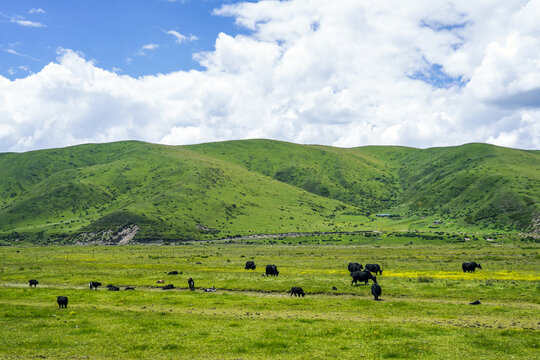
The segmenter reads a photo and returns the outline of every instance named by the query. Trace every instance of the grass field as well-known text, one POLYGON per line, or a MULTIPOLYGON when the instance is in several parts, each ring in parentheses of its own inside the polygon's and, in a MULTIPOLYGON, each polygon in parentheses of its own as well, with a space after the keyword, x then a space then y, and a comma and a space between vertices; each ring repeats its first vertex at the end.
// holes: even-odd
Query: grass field
POLYGON ((486 243, 430 244, 426 241, 411 245, 402 240, 346 245, 344 241, 325 244, 312 244, 305 238, 302 244, 252 244, 196 243, 179 246, 0 247, 0 359, 41 358, 263 359, 277 358, 298 359, 380 359, 448 359, 463 358, 486 359, 537 359, 540 345, 540 245, 528 243, 486 243), (347 266, 349 261, 380 264, 384 270, 377 278, 383 290, 382 301, 374 301, 368 285, 351 286, 347 266), (90 291, 87 286, 89 281, 136 287, 135 291, 90 291), (478 261, 483 269, 471 274, 462 273, 460 264, 465 261, 478 261), (277 264, 280 273, 276 278, 262 277, 265 264, 277 264), (301 286, 307 294, 305 298, 291 297, 286 293, 292 286, 301 286), (69 296, 68 309, 59 309, 55 301, 58 295, 69 296), (160 278, 177 289, 164 291, 156 287, 160 278), (246 260, 254 260, 258 266, 254 272, 242 269, 246 260), (189 276, 195 280, 196 292, 186 289, 189 276), (33 278, 40 280, 37 288, 29 288, 26 281, 33 278), (201 289, 215 286, 217 291, 209 294, 201 289), (173 269, 182 273, 176 276, 165 275, 173 269), (483 303, 475 307, 467 304, 478 299, 483 303))

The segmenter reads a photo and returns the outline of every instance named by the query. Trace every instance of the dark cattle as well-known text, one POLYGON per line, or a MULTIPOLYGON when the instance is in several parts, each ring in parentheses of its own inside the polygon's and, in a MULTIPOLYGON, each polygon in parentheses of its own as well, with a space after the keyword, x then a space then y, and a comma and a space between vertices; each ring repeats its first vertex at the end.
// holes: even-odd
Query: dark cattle
POLYGON ((369 279, 375 280, 374 276, 368 271, 359 271, 349 274, 352 278, 351 287, 353 284, 353 282, 356 286, 358 281, 362 282, 363 281, 367 284, 369 279))
POLYGON ((348 269, 351 273, 353 272, 360 271, 364 268, 363 267, 361 264, 357 263, 349 263, 348 265, 348 269))
POLYGON ((68 302, 68 298, 64 296, 58 296, 57 298, 57 302, 60 308, 67 308, 68 302))
POLYGON ((247 261, 245 265, 245 269, 248 270, 254 270, 256 269, 256 265, 255 265, 254 261, 247 261))
POLYGON ((162 290, 165 290, 174 289, 174 285, 173 284, 169 284, 164 286, 163 285, 162 290))
POLYGON ((270 276, 270 275, 274 276, 278 276, 279 272, 276 265, 267 265, 266 268, 266 276, 270 276))
POLYGON ((130 290, 134 290, 134 288, 132 287, 127 287, 123 290, 125 291, 130 290))
POLYGON ((99 282, 97 282, 93 281, 89 283, 89 286, 90 290, 94 289, 94 291, 95 289, 96 291, 99 286, 101 286, 103 285, 99 282))
POLYGON ((376 277, 373 278, 374 282, 371 287, 371 292, 373 295, 375 300, 378 301, 379 301, 379 296, 381 295, 382 291, 382 290, 379 284, 377 283, 376 278, 376 277))
POLYGON ((194 291, 194 280, 191 278, 188 279, 188 284, 191 291, 194 291))
POLYGON ((475 301, 468 304, 471 305, 478 305, 482 303, 478 300, 475 301))
POLYGON ((332 287, 332 290, 337 290, 337 287, 333 286, 335 287, 332 287))
POLYGON ((290 296, 294 295, 296 297, 302 296, 303 297, 306 295, 301 287, 292 287, 290 291, 290 296))
POLYGON ((475 262, 466 262, 462 264, 462 268, 463 272, 475 272, 475 269, 478 268, 482 269, 481 265, 475 262))
POLYGON ((203 290, 206 292, 215 292, 216 290, 214 286, 210 287, 212 288, 207 288, 203 290))
POLYGON ((117 287, 111 284, 112 285, 107 285, 108 291, 117 291, 121 290, 117 287))
POLYGON ((377 274, 378 273, 382 275, 382 271, 381 267, 377 264, 366 264, 365 269, 365 270, 370 272, 373 273, 377 274))
POLYGON ((29 286, 32 287, 32 286, 36 287, 37 283, 38 284, 40 283, 36 280, 34 279, 30 279, 32 280, 29 280, 29 286))
POLYGON ((177 271, 171 271, 166 274, 168 275, 177 275, 180 273, 177 271))

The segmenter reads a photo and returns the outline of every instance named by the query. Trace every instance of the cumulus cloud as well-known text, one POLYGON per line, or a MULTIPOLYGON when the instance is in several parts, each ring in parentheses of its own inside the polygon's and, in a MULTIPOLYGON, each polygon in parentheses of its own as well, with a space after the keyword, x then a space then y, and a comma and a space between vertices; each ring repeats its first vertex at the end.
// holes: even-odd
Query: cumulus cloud
POLYGON ((371 144, 394 144, 421 147, 452 145, 470 142, 486 142, 520 148, 540 148, 540 110, 537 99, 540 81, 540 22, 540 0, 529 0, 475 2, 468 0, 377 1, 271 0, 227 5, 215 11, 216 15, 233 17, 236 24, 249 30, 248 34, 233 36, 222 33, 216 38, 214 50, 193 55, 204 69, 145 76, 136 78, 104 70, 74 51, 65 51, 38 73, 13 81, 0 77, 0 151, 18 151, 83 143, 135 139, 171 144, 182 144, 231 139, 268 138, 304 143, 319 143, 340 146, 355 146, 371 144))

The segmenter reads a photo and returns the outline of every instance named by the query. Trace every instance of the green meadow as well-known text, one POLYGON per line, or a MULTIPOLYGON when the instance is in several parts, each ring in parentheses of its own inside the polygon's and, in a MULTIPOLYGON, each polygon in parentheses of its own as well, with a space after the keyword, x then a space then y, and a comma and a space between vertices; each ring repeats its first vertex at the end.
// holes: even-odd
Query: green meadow
POLYGON ((522 241, 487 241, 480 239, 457 243, 416 238, 384 237, 380 240, 351 236, 338 239, 325 236, 237 242, 195 242, 178 245, 0 247, 0 358, 151 359, 330 359, 449 359, 464 358, 487 359, 537 359, 540 342, 540 245, 522 241), (376 277, 383 290, 382 301, 374 301, 368 285, 351 286, 346 264, 352 262, 381 264, 384 273, 376 277), (94 292, 88 289, 88 281, 135 287, 134 291, 108 292, 103 286, 94 292), (477 261, 483 266, 474 273, 462 273, 460 264, 465 261, 477 261), (278 277, 263 277, 265 264, 276 264, 280 272, 278 277), (302 286, 306 297, 291 297, 287 292, 293 286, 302 286), (69 297, 68 309, 59 309, 55 299, 60 295, 69 297), (246 260, 254 260, 258 268, 253 271, 243 270, 246 260), (188 291, 187 280, 191 276, 195 281, 195 291, 188 291), (28 288, 28 279, 40 280, 37 288, 28 288), (163 291, 158 287, 173 283, 176 289, 163 291), (481 305, 468 305, 475 300, 481 300, 481 305), (175 269, 180 275, 166 275, 175 269), (213 286, 217 292, 203 291, 213 286), (165 284, 155 283, 162 278, 165 284))

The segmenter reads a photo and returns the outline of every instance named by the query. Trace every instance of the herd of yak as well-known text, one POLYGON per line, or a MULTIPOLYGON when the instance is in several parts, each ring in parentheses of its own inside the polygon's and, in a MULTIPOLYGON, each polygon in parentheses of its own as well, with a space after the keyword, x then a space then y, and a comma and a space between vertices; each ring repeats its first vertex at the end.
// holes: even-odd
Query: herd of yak
MULTIPOLYGON (((363 282, 367 285, 370 278, 373 282, 371 288, 371 292, 377 302, 381 294, 382 290, 377 281, 376 274, 382 275, 383 269, 377 264, 366 264, 365 269, 360 263, 348 263, 348 269, 352 278, 351 285, 358 285, 358 282, 363 282)), ((482 269, 481 265, 475 262, 466 262, 462 264, 462 272, 474 272, 476 268, 482 269)), ((276 265, 267 265, 266 270, 263 276, 278 276, 279 272, 276 265)), ((291 296, 299 297, 300 296, 304 297, 305 293, 301 287, 292 287, 289 292, 291 296)), ((68 300, 67 296, 57 296, 57 302, 60 308, 67 308, 68 300)), ((256 268, 254 261, 247 261, 245 265, 245 270, 255 270, 256 268)), ((89 285, 90 290, 95 290, 102 285, 100 282, 92 281, 89 285)), ((188 278, 188 286, 191 291, 195 290, 194 279, 188 278)), ((106 286, 109 291, 120 291, 119 287, 110 284, 106 286)), ((30 287, 40 284, 37 280, 33 279, 28 281, 30 287)), ((166 290, 173 289, 175 285, 169 284, 160 288, 166 290)), ((171 271, 167 275, 178 275, 179 271, 171 271)), ((204 289, 205 292, 211 292, 216 291, 214 287, 208 289, 204 289)), ((123 290, 134 290, 134 287, 127 287, 123 290)), ((478 300, 471 305, 481 304, 478 300)), ((158 280, 158 284, 164 282, 163 280, 158 280)), ((334 286, 332 290, 338 290, 334 286)))

